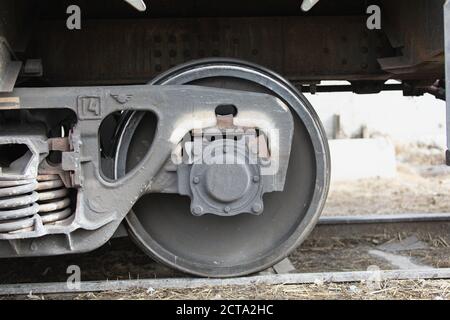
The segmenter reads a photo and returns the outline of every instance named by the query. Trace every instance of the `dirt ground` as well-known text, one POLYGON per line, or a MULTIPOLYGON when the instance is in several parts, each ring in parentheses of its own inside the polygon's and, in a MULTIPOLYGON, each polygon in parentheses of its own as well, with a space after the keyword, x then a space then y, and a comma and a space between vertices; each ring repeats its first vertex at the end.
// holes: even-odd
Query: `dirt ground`
POLYGON ((140 290, 129 292, 107 292, 98 294, 90 293, 76 296, 72 298, 79 300, 92 299, 112 299, 116 298, 145 300, 152 299, 245 299, 281 300, 286 299, 305 300, 356 299, 360 300, 413 299, 440 300, 446 300, 450 298, 450 280, 428 281, 417 280, 419 281, 387 281, 379 284, 379 286, 373 284, 359 283, 333 284, 291 285, 261 286, 231 287, 214 287, 197 289, 179 290, 140 290))
POLYGON ((25 299, 38 300, 70 299, 79 300, 125 300, 129 299, 138 300, 198 300, 202 299, 217 300, 287 300, 352 300, 414 300, 418 299, 429 300, 450 300, 450 280, 437 280, 431 281, 417 280, 415 281, 386 281, 379 283, 348 283, 338 284, 320 283, 305 285, 276 285, 230 286, 177 290, 171 289, 156 289, 119 291, 95 293, 87 293, 76 295, 48 295, 44 296, 29 294, 25 299))
POLYGON ((397 170, 397 177, 390 179, 371 179, 348 182, 338 182, 331 185, 329 196, 323 214, 330 216, 343 215, 378 214, 409 213, 443 213, 450 212, 450 168, 445 165, 444 150, 431 146, 410 145, 396 147, 398 161, 397 170))

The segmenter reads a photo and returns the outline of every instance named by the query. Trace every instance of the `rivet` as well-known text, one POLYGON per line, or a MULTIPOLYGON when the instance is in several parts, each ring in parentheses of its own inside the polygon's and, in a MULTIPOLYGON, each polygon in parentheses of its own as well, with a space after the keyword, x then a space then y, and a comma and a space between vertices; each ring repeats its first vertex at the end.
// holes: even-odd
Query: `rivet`
POLYGON ((262 205, 258 203, 255 203, 252 207, 252 211, 255 213, 260 213, 262 210, 262 205))

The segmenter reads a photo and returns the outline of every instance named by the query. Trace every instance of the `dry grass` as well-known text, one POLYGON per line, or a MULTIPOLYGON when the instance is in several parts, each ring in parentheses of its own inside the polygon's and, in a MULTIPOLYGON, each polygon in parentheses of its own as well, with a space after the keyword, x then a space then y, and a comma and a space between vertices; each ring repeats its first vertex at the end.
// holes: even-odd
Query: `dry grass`
POLYGON ((419 144, 409 144, 395 145, 396 153, 397 157, 400 162, 407 163, 413 165, 438 165, 445 164, 445 150, 443 150, 437 146, 423 144, 417 143, 419 144))
POLYGON ((287 299, 307 300, 312 299, 319 300, 350 299, 373 300, 398 299, 404 300, 417 299, 423 299, 446 300, 450 298, 450 280, 436 280, 430 281, 419 280, 415 281, 386 281, 379 284, 378 286, 374 284, 369 285, 365 283, 327 284, 323 284, 319 283, 310 285, 282 285, 270 286, 262 285, 254 286, 212 287, 208 287, 196 289, 174 290, 138 290, 82 294, 74 297, 74 299, 126 299, 149 300, 157 299, 168 300, 190 299, 194 300, 201 299, 218 299, 222 300, 233 299, 266 299, 270 300, 287 299))
POLYGON ((443 180, 438 178, 422 179, 412 179, 400 173, 398 179, 375 179, 358 181, 353 183, 341 183, 333 185, 331 188, 328 200, 323 214, 331 216, 342 215, 383 214, 401 213, 408 212, 441 213, 450 211, 450 183, 450 179, 443 180))
POLYGON ((397 146, 398 172, 397 177, 390 179, 367 179, 358 181, 340 182, 332 184, 323 215, 351 215, 374 214, 383 214, 413 212, 438 213, 450 211, 450 176, 449 171, 444 170, 439 174, 429 174, 425 168, 434 168, 445 165, 444 150, 429 146, 397 146))

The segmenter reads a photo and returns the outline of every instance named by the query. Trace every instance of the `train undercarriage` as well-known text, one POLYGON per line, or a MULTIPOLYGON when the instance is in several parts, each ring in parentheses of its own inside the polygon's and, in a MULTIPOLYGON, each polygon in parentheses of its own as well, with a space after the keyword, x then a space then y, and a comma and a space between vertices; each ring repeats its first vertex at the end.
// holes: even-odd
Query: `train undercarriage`
POLYGON ((405 95, 432 94, 445 100, 445 60, 444 1, 376 1, 372 4, 358 0, 328 1, 273 1, 147 1, 147 11, 142 1, 16 1, 2 0, 0 7, 0 257, 48 256, 92 251, 106 243, 123 223, 129 236, 151 257, 181 271, 201 276, 224 277, 245 275, 268 268, 285 257, 303 241, 315 226, 326 200, 330 179, 330 158, 327 139, 317 114, 301 92, 348 91, 362 94, 401 89, 405 95), (380 7, 381 28, 368 29, 368 5, 380 7), (75 5, 81 12, 80 26, 70 29, 68 7, 75 5), (325 84, 325 80, 346 80, 346 85, 325 84))

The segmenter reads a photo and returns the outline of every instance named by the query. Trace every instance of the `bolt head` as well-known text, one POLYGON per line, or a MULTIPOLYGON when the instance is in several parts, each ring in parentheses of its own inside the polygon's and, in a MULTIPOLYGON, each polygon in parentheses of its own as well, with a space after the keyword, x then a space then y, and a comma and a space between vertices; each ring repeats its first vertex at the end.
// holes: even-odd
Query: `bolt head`
POLYGON ((198 184, 200 182, 200 178, 198 177, 194 177, 193 179, 193 183, 196 184, 198 184))
POLYGON ((253 176, 253 181, 254 183, 258 183, 260 181, 260 177, 258 176, 253 176))
POLYGON ((192 209, 192 213, 195 215, 201 215, 203 212, 203 208, 200 206, 196 206, 192 209))
POLYGON ((224 208, 224 212, 227 213, 229 213, 231 210, 232 209, 228 206, 224 208))
POLYGON ((261 213, 263 209, 263 208, 262 204, 258 203, 255 203, 252 207, 252 211, 255 213, 261 213))

